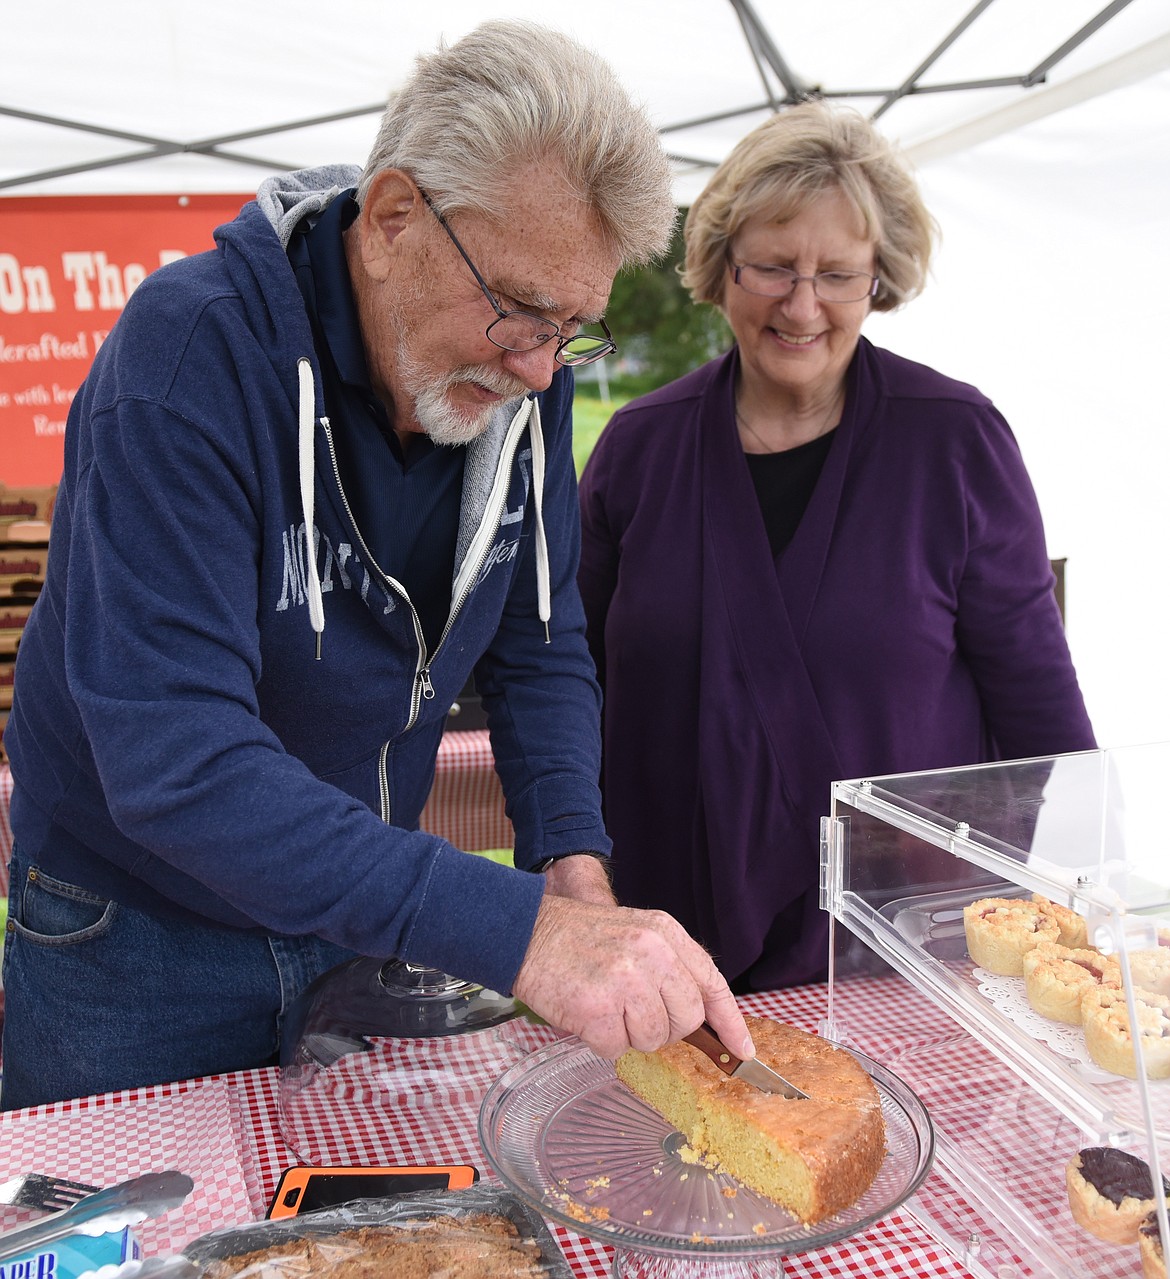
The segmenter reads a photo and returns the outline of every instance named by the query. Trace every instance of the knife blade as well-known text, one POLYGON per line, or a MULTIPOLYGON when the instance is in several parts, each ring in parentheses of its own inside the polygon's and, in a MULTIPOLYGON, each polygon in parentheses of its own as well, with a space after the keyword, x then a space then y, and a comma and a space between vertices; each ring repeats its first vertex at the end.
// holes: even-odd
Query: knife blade
POLYGON ((781 1095, 793 1099, 808 1099, 808 1095, 777 1072, 757 1059, 742 1060, 725 1047, 710 1026, 705 1022, 683 1040, 702 1052, 723 1072, 764 1092, 781 1095))

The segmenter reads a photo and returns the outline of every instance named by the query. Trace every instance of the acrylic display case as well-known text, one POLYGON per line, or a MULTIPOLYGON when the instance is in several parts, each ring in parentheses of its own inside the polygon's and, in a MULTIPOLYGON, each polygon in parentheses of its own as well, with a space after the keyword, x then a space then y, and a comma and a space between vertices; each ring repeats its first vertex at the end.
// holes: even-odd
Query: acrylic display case
MULTIPOLYGON (((1148 952, 1164 977, 1170 962, 1170 839, 1167 832, 1170 743, 939 771, 834 782, 830 815, 822 823, 822 906, 830 913, 833 938, 825 1034, 874 1058, 899 1075, 925 1102, 936 1130, 936 1168, 907 1208, 976 1276, 1117 1279, 1143 1274, 1138 1243, 1106 1244, 1072 1219, 1065 1179, 1066 1165, 1085 1146, 1116 1146, 1149 1162, 1157 1185, 1170 1171, 1170 1078, 1148 1077, 1165 1073, 1170 1043, 1157 1027, 1135 1039, 1134 1079, 1104 1070, 1089 1056, 1081 1028, 1042 1017, 1027 1002, 1024 978, 990 973, 969 956, 962 910, 976 899, 1046 897, 1085 917, 1089 945, 1118 959, 1128 1020, 1142 1013, 1141 994, 1129 975, 1136 952, 1148 952)), ((1164 1247, 1169 1237, 1164 1200, 1156 1218, 1164 1247)))

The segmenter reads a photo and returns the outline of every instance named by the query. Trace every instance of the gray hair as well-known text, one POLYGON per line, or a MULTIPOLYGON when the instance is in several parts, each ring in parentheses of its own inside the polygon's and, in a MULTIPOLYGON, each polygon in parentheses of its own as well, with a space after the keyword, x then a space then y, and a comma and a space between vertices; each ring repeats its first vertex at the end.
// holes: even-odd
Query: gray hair
POLYGON ((867 235, 875 242, 879 288, 871 308, 876 311, 894 310, 918 294, 924 286, 937 226, 924 204, 911 168, 898 152, 859 112, 811 100, 776 114, 747 134, 724 160, 689 210, 685 228, 686 255, 682 279, 696 301, 722 306, 727 277, 730 243, 746 222, 761 215, 779 223, 793 218, 820 196, 840 191, 858 211, 867 235))
POLYGON ((409 173, 444 215, 463 210, 479 212, 499 222, 507 221, 509 184, 520 166, 540 162, 593 210, 623 265, 639 265, 666 252, 675 220, 669 162, 645 110, 633 101, 606 62, 570 37, 528 22, 500 20, 485 23, 449 47, 441 42, 436 53, 418 56, 413 76, 391 97, 356 193, 362 203, 376 174, 393 167, 409 173))

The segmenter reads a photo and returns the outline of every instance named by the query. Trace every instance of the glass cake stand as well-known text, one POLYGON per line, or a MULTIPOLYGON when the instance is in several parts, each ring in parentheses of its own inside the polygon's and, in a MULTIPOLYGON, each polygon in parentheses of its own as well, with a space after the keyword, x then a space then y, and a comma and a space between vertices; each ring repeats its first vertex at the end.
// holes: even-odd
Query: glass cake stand
POLYGON ((900 1079, 861 1053, 851 1053, 871 1076, 879 1094, 887 1137, 887 1154, 874 1183, 854 1205, 832 1217, 809 1226, 723 1172, 699 1162, 681 1134, 617 1080, 613 1065, 574 1038, 538 1050, 509 1068, 485 1094, 479 1117, 479 1138, 487 1160, 501 1180, 546 1217, 615 1248, 613 1275, 623 1279, 771 1279, 784 1274, 784 1255, 813 1250, 856 1233, 893 1210, 916 1191, 929 1172, 934 1152, 933 1128, 923 1103, 900 1079))
POLYGON ((280 1065, 279 1122, 282 1139, 306 1164, 366 1164, 371 1149, 383 1152, 378 1162, 434 1164, 476 1161, 472 1140, 482 1097, 503 1071, 548 1039, 532 1039, 516 1001, 440 970, 399 961, 357 958, 330 970, 308 987, 286 1012, 280 1065), (468 1134, 459 1159, 448 1158, 452 1148, 445 1124, 468 1134), (404 1133, 395 1120, 405 1111, 422 1117, 404 1133))

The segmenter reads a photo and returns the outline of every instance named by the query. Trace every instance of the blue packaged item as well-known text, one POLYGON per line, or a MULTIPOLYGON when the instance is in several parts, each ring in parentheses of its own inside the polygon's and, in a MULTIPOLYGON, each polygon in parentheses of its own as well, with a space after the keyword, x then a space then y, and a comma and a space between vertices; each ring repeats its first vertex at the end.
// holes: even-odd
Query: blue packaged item
POLYGON ((139 1246, 129 1227, 96 1235, 71 1234, 43 1246, 0 1261, 0 1279, 72 1279, 105 1265, 116 1265, 140 1258, 139 1246))

